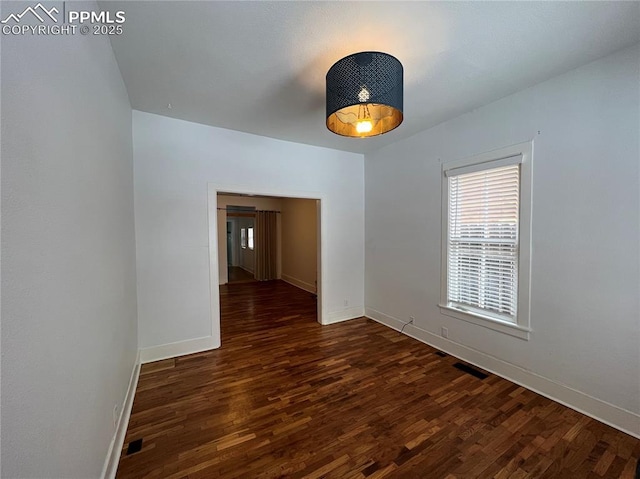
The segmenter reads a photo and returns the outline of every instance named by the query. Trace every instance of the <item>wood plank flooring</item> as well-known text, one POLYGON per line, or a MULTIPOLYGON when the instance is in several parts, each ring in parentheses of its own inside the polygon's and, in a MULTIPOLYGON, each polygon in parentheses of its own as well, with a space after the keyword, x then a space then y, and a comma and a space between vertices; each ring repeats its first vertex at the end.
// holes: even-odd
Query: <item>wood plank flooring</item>
POLYGON ((640 450, 640 441, 492 374, 482 380, 453 366, 460 361, 365 318, 322 327, 315 320, 315 296, 276 280, 221 287, 222 347, 218 350, 143 365, 117 478, 224 478, 418 478, 423 479, 504 478, 634 478, 640 450), (142 438, 142 450, 126 456, 127 444, 142 438))
POLYGON ((240 267, 236 266, 228 266, 228 282, 230 283, 249 282, 256 281, 254 275, 248 271, 240 267))

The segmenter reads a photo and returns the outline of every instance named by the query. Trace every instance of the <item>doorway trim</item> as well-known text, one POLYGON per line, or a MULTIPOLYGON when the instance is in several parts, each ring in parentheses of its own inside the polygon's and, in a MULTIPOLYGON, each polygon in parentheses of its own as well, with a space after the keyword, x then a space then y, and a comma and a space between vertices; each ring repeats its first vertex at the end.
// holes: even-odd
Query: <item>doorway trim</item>
MULTIPOLYGON (((324 275, 326 246, 325 238, 321 226, 326 223, 324 216, 327 209, 323 207, 325 200, 324 195, 318 192, 293 191, 287 190, 265 188, 223 185, 208 182, 208 239, 209 261, 210 295, 210 307, 212 327, 211 334, 215 348, 219 348, 221 344, 220 317, 219 278, 218 244, 219 240, 218 233, 218 209, 217 194, 231 193, 249 196, 267 196, 287 198, 309 199, 318 201, 318 223, 317 232, 318 236, 317 311, 317 322, 323 324, 324 297, 322 293, 324 289, 323 279, 324 275)), ((226 242, 226 214, 225 216, 225 238, 226 242)))

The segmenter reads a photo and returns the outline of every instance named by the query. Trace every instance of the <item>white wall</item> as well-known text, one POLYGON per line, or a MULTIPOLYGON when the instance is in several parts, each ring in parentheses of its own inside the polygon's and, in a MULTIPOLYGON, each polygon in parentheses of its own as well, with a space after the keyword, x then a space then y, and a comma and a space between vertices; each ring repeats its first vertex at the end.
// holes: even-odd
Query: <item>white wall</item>
POLYGON ((636 47, 605 58, 469 113, 366 156, 366 314, 396 327, 413 315, 417 327, 404 330, 451 352, 463 355, 484 367, 503 373, 627 430, 640 435, 640 356, 639 157, 640 94, 638 86, 640 50, 636 47), (440 162, 461 158, 534 138, 531 317, 532 335, 528 342, 440 314, 439 308, 441 251, 440 162), (442 325, 449 329, 450 342, 439 337, 442 325))
POLYGON ((364 240, 364 159, 361 155, 281 141, 135 111, 133 118, 136 234, 137 248, 139 337, 144 360, 218 346, 220 339, 218 317, 218 294, 210 295, 211 288, 217 292, 219 277, 216 204, 208 205, 209 183, 214 204, 217 192, 252 193, 264 196, 315 197, 322 199, 324 250, 322 284, 322 309, 324 322, 328 322, 357 317, 364 312, 364 254, 362 247, 364 240), (207 222, 211 207, 211 224, 207 222), (209 263, 209 246, 213 255, 209 263), (178 343, 163 348, 157 346, 178 343))
POLYGON ((311 292, 316 293, 317 265, 317 243, 318 239, 317 230, 317 204, 316 200, 298 199, 283 199, 282 210, 282 279, 296 286, 311 292))
POLYGON ((112 416, 114 404, 121 408, 137 355, 135 256, 131 119, 131 108, 108 38, 96 36, 2 36, 2 101, 2 331, 1 476, 9 478, 99 478, 114 432, 112 416))

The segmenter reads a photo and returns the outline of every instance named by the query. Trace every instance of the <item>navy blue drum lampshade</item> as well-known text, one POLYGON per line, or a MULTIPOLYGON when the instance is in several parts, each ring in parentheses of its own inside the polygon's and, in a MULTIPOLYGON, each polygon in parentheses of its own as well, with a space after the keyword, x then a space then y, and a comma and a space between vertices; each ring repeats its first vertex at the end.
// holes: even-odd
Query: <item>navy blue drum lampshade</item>
POLYGON ((331 67, 326 76, 326 125, 329 130, 340 135, 350 137, 367 137, 379 135, 394 129, 403 122, 403 67, 399 60, 389 54, 378 52, 360 52, 348 56, 338 61, 331 67))

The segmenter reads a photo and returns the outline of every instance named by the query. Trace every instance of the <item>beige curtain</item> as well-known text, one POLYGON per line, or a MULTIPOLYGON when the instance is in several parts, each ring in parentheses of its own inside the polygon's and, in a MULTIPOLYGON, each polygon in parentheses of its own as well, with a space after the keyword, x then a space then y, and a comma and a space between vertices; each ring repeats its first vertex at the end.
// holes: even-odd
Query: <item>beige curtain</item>
POLYGON ((277 279, 277 213, 274 211, 257 211, 255 219, 255 279, 261 281, 277 279))

